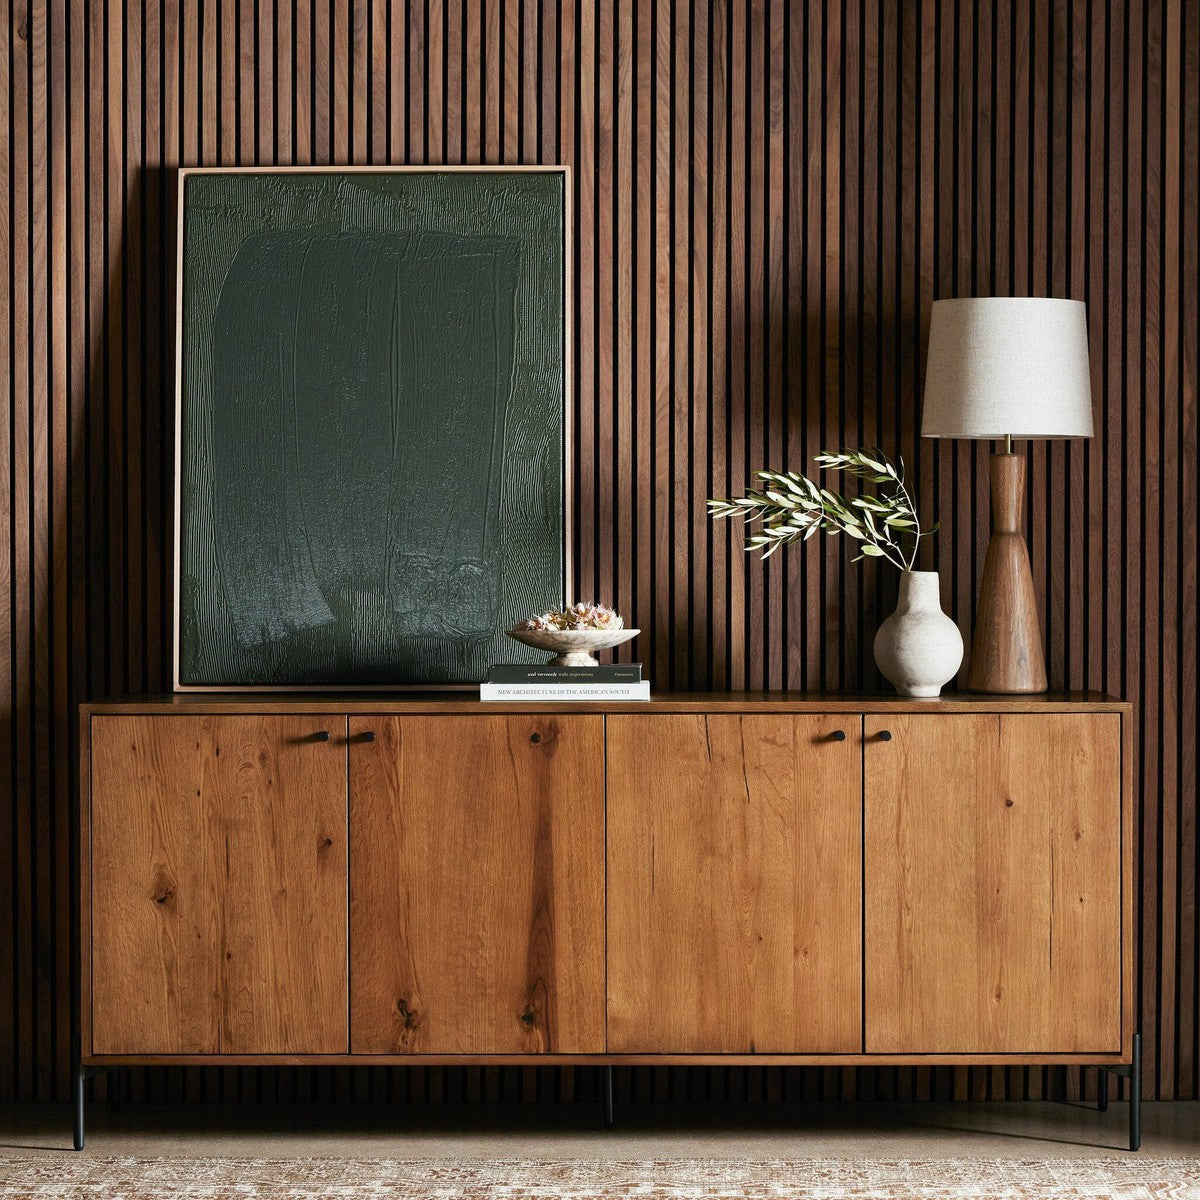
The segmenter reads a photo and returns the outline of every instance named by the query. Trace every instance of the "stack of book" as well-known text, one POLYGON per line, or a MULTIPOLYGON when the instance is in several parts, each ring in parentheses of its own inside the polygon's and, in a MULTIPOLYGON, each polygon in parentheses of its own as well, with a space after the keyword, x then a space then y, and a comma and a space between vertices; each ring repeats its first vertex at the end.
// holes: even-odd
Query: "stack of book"
POLYGON ((566 668, 543 665, 494 665, 489 670, 487 680, 480 685, 480 699, 490 701, 649 701, 649 681, 643 679, 640 662, 566 668))

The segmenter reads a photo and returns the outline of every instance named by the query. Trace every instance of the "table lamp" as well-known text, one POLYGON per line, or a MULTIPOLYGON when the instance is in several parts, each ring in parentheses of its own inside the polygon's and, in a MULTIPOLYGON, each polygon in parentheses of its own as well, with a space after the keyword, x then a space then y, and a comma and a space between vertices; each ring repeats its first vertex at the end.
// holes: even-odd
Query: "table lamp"
POLYGON ((987 548, 977 610, 967 684, 971 691, 1020 694, 1046 691, 1047 679, 1024 524, 1025 458, 1012 452, 1012 439, 1091 437, 1093 430, 1085 303, 1078 301, 1044 298, 968 298, 934 301, 932 308, 923 405, 922 437, 1004 440, 1004 450, 990 457, 992 534, 987 548))

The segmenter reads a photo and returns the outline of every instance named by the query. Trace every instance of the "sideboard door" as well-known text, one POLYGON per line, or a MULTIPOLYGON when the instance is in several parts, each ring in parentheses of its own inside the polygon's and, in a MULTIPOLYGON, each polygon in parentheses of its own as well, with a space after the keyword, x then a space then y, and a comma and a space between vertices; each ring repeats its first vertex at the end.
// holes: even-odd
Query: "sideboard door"
POLYGON ((866 1044, 867 1053, 1030 1053, 1115 1052, 1121 1049, 1121 851, 1120 716, 1116 714, 922 715, 869 716, 865 722, 866 1044))
POLYGON ((345 717, 299 715, 98 715, 91 718, 91 1052, 99 1054, 300 1054, 347 1052, 346 838, 345 717))
POLYGON ((604 1051, 604 718, 597 715, 351 717, 350 727, 352 1052, 376 1054, 596 1053, 604 1051))
POLYGON ((829 1053, 861 1051, 861 716, 686 714, 608 717, 608 1050, 619 1053, 829 1053))

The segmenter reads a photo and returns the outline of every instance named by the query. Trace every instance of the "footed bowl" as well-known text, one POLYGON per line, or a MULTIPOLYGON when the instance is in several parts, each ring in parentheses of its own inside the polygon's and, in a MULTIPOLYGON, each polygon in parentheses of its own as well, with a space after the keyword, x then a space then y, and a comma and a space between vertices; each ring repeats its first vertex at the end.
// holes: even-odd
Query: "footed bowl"
POLYGON ((507 631, 507 636, 530 647, 556 653, 547 665, 558 667, 583 667, 599 665, 593 652, 621 645, 639 634, 640 629, 618 628, 595 630, 533 630, 514 628, 507 631))

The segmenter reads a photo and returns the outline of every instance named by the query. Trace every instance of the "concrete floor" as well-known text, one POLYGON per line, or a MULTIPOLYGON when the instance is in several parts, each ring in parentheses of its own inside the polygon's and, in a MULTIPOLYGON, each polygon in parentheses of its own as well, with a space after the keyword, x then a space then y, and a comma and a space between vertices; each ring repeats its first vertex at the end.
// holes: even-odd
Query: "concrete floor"
MULTIPOLYGON (((353 1106, 333 1110, 305 1107, 180 1108, 129 1106, 113 1113, 102 1103, 89 1104, 87 1153, 99 1155, 253 1157, 523 1158, 642 1159, 713 1158, 791 1158, 918 1159, 971 1157, 1037 1159, 1110 1155, 1127 1147, 1127 1106, 1115 1101, 1104 1115, 1083 1104, 1030 1103, 876 1104, 777 1107, 760 1105, 733 1110, 690 1105, 664 1112, 663 1106, 636 1108, 618 1106, 614 1129, 602 1128, 599 1111, 512 1106, 499 1110, 353 1106)), ((70 1112, 66 1107, 15 1107, 0 1111, 0 1154, 40 1154, 71 1150, 70 1112)), ((1200 1157, 1200 1102, 1145 1103, 1142 1154, 1148 1157, 1200 1157)))

